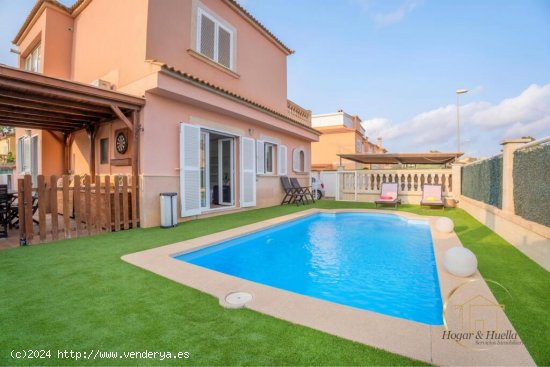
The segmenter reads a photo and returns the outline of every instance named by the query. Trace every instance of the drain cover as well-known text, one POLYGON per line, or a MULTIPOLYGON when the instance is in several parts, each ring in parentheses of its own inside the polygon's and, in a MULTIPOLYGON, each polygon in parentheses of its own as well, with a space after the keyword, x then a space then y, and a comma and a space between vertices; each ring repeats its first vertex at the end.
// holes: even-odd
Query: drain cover
POLYGON ((225 297, 225 301, 230 305, 234 307, 242 307, 247 303, 252 300, 252 296, 250 293, 244 292, 232 292, 234 293, 230 293, 225 297))

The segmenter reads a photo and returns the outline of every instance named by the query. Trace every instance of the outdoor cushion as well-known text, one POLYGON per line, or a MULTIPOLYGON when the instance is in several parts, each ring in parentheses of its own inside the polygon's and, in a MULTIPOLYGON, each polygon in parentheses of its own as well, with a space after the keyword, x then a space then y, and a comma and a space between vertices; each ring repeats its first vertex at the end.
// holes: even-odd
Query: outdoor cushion
POLYGON ((435 196, 431 196, 426 199, 426 200, 430 202, 440 201, 437 199, 439 198, 433 197, 435 196))
POLYGON ((394 199, 392 196, 380 196, 380 199, 383 200, 390 200, 390 201, 394 199))

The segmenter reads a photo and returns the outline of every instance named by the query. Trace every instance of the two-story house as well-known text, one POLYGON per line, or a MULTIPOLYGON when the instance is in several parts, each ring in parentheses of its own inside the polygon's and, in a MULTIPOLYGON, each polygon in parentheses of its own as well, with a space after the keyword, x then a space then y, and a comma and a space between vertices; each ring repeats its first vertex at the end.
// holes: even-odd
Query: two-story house
POLYGON ((312 143, 312 169, 317 170, 334 170, 340 167, 344 169, 358 169, 369 168, 367 165, 340 158, 338 154, 384 153, 388 152, 382 146, 382 141, 379 137, 376 143, 370 142, 361 123, 361 119, 357 116, 351 115, 341 110, 334 113, 312 115, 312 126, 317 130, 322 133, 318 142, 312 143))
POLYGON ((146 103, 139 111, 138 140, 134 147, 125 118, 102 122, 62 135, 52 130, 17 127, 18 154, 31 158, 18 161, 17 173, 53 175, 94 173, 101 175, 132 174, 131 161, 136 149, 138 158, 140 224, 146 227, 159 225, 159 194, 163 192, 179 192, 181 217, 190 217, 243 208, 271 206, 279 203, 282 195, 279 179, 281 175, 295 176, 307 182, 310 170, 311 142, 318 141, 319 134, 311 125, 311 113, 287 99, 287 57, 294 52, 234 0, 80 0, 69 8, 54 0, 38 0, 13 42, 18 48, 20 69, 144 98, 146 103), (64 148, 70 151, 64 165, 61 158, 64 148))

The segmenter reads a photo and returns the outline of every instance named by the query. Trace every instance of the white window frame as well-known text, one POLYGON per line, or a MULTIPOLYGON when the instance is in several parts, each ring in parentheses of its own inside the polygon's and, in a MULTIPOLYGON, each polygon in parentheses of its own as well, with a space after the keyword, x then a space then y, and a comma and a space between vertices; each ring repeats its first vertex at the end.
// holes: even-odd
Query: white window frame
POLYGON ((41 52, 41 45, 39 42, 26 57, 24 63, 24 69, 27 71, 35 72, 39 72, 40 70, 41 52))
POLYGON ((275 173, 275 150, 277 149, 277 145, 273 143, 268 142, 264 142, 264 173, 267 175, 274 175, 275 173), (271 171, 268 171, 268 166, 267 162, 268 158, 268 148, 271 148, 271 171))
POLYGON ((309 156, 308 152, 306 151, 304 147, 298 147, 293 149, 292 154, 292 170, 297 173, 307 173, 311 171, 309 156))
POLYGON ((208 58, 222 66, 229 69, 233 71, 235 70, 234 63, 235 56, 234 54, 235 34, 234 30, 223 24, 221 20, 204 9, 200 7, 197 8, 196 31, 196 51, 203 56, 208 58), (201 43, 202 17, 203 15, 210 19, 210 20, 214 22, 214 55, 213 59, 206 55, 201 52, 201 43), (220 63, 218 54, 219 50, 219 28, 223 28, 230 36, 230 40, 229 44, 230 49, 229 66, 220 63))

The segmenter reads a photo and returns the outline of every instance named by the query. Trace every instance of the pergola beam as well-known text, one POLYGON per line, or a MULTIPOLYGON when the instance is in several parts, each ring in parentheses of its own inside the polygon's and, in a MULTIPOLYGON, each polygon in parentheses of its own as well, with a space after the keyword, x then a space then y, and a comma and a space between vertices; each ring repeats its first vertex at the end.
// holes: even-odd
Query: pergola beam
MULTIPOLYGON (((111 98, 106 98, 99 95, 106 94, 106 90, 86 85, 78 85, 69 87, 69 85, 55 87, 51 85, 42 85, 38 83, 31 85, 21 85, 20 80, 6 79, 0 79, 0 89, 6 89, 21 93, 27 93, 31 92, 35 94, 45 95, 51 98, 79 104, 80 103, 102 107, 107 107, 114 102, 111 98)), ((115 103, 119 106, 126 109, 140 109, 134 104, 125 102, 116 98, 115 103)))
POLYGON ((61 119, 57 119, 49 117, 41 117, 33 116, 35 117, 24 116, 16 113, 12 113, 0 112, 0 118, 10 119, 11 120, 26 121, 39 124, 43 122, 48 123, 52 123, 56 124, 63 125, 74 128, 81 128, 85 127, 89 123, 85 122, 79 122, 65 121, 61 119))
POLYGON ((26 128, 34 129, 55 130, 53 131, 69 132, 75 130, 70 127, 66 127, 54 124, 39 124, 28 122, 14 120, 4 119, 0 118, 0 124, 6 126, 26 128))
POLYGON ((88 117, 88 118, 69 115, 47 111, 36 111, 28 109, 0 105, 0 116, 4 113, 9 113, 27 116, 32 116, 41 118, 46 117, 61 119, 65 120, 69 122, 80 123, 88 123, 101 120, 95 117, 94 118, 88 117))
POLYGON ((7 96, 3 96, 0 91, 0 106, 6 106, 34 111, 43 111, 62 114, 62 115, 73 116, 77 118, 102 118, 112 116, 112 112, 110 110, 103 112, 88 112, 69 107, 62 107, 36 102, 29 102, 7 96))
POLYGON ((111 105, 110 107, 111 109, 120 120, 124 122, 127 127, 132 131, 134 130, 134 128, 133 124, 122 112, 119 107, 115 105, 111 105))
MULTIPOLYGON (((13 99, 30 103, 37 103, 39 104, 57 107, 62 107, 86 112, 110 114, 111 113, 109 107, 105 106, 105 107, 83 103, 75 102, 71 100, 63 100, 53 97, 42 97, 32 94, 9 90, 11 91, 7 93, 0 90, 0 100, 5 99, 13 99)), ((0 83, 0 88, 2 88, 2 83, 0 83)))

